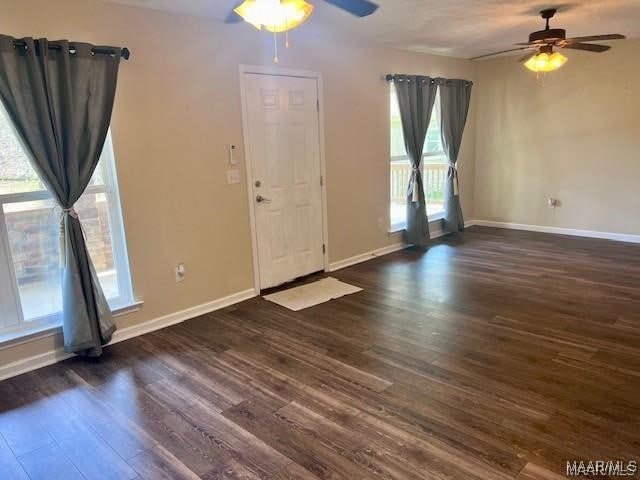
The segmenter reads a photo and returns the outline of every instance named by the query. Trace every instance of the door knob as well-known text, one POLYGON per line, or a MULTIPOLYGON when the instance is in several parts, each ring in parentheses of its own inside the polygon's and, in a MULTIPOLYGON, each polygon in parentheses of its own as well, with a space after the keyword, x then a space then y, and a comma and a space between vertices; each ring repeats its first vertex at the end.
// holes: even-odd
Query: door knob
POLYGON ((256 198, 256 202, 259 203, 267 203, 271 202, 271 200, 266 198, 261 195, 257 195, 256 198))

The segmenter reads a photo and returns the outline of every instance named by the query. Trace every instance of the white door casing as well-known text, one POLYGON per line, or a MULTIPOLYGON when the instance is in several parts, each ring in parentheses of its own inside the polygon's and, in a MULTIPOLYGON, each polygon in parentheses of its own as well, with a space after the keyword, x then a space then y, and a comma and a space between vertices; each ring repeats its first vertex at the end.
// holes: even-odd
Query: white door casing
POLYGON ((246 158, 254 235, 254 255, 258 289, 265 289, 323 269, 325 265, 325 237, 319 119, 318 110, 318 79, 306 77, 242 72, 246 158))

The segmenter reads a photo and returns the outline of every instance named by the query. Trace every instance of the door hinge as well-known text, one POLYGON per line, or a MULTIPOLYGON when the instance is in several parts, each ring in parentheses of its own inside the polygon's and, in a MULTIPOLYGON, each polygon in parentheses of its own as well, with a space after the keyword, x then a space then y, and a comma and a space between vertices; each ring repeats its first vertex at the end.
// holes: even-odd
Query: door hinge
POLYGON ((317 110, 319 113, 320 109, 320 106, 319 99, 317 99, 317 110))
POLYGON ((323 186, 323 176, 321 176, 320 179, 320 186, 323 186))
POLYGON ((326 254, 326 246, 324 243, 322 247, 323 254, 326 254))

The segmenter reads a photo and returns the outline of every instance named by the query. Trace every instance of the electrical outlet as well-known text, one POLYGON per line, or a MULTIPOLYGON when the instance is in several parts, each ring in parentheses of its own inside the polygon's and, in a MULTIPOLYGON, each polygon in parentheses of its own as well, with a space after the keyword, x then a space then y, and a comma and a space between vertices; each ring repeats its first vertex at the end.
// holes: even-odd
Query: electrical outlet
POLYGON ((240 182, 240 174, 239 170, 227 170, 227 182, 229 185, 234 184, 239 184, 240 182))
POLYGON ((382 217, 379 217, 377 223, 379 229, 384 229, 384 221, 382 217))
POLYGON ((175 268, 175 279, 176 283, 179 283, 184 281, 186 276, 186 269, 184 264, 180 262, 175 268))

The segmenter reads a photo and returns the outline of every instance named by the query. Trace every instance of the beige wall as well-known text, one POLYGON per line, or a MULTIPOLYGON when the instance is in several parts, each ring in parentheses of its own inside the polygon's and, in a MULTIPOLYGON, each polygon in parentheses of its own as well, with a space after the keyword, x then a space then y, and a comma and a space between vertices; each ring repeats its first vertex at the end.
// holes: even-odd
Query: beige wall
MULTIPOLYGON (((119 326, 126 327, 252 288, 251 246, 246 186, 243 178, 240 185, 226 185, 227 143, 242 144, 238 64, 271 65, 271 38, 244 25, 224 26, 214 20, 174 15, 88 0, 1 0, 0 32, 16 36, 41 36, 126 46, 134 53, 131 60, 122 64, 112 129, 135 294, 146 303, 141 311, 118 319, 119 326), (174 283, 173 266, 185 261, 188 273, 185 283, 174 283)), ((330 258, 333 262, 398 242, 387 234, 389 174, 388 86, 381 78, 390 71, 474 79, 475 65, 468 61, 356 45, 307 28, 293 35, 293 48, 281 54, 281 67, 316 70, 323 73, 330 258)), ((472 218, 474 141, 474 114, 472 109, 460 160, 462 200, 467 218, 472 218)), ((0 351, 0 365, 50 349, 61 340, 51 338, 0 351)))
POLYGON ((640 235, 640 41, 614 42, 612 50, 602 54, 565 51, 570 60, 563 68, 539 80, 511 57, 479 63, 475 95, 477 103, 475 214, 477 219, 640 235), (560 199, 563 205, 557 210, 547 209, 546 202, 550 196, 560 199))

